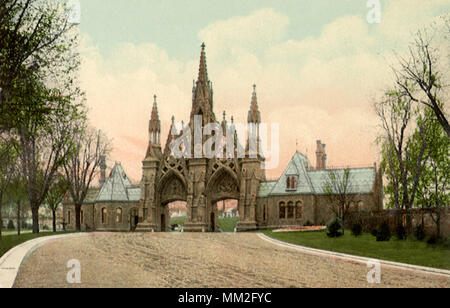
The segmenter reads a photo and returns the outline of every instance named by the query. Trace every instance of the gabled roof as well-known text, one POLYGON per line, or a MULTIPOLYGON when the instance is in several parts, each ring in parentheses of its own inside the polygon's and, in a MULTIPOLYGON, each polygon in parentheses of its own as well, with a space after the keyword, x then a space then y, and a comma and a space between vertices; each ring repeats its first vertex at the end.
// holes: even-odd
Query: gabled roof
MULTIPOLYGON (((331 170, 317 170, 313 169, 311 164, 306 156, 298 152, 296 152, 288 164, 283 173, 277 181, 263 182, 261 184, 258 197, 266 197, 272 195, 285 195, 308 194, 324 194, 324 186, 331 172, 337 172, 337 174, 343 174, 345 169, 331 170), (296 176, 298 177, 296 189, 286 189, 288 176, 296 176)), ((376 177, 376 173, 375 166, 371 168, 351 168, 350 173, 351 181, 349 189, 349 193, 370 193, 373 189, 376 177)))
POLYGON ((99 193, 96 201, 135 201, 133 202, 140 201, 141 189, 132 184, 125 173, 123 168, 120 163, 116 163, 110 174, 109 178, 106 181, 102 187, 99 193))
POLYGON ((94 203, 96 200, 99 194, 100 190, 100 188, 90 188, 88 191, 84 201, 84 203, 94 203))
POLYGON ((310 169, 311 165, 309 161, 302 153, 296 152, 287 166, 282 175, 276 183, 269 194, 271 195, 290 194, 310 194, 315 192, 309 178, 307 168, 310 169), (298 184, 296 189, 292 190, 286 191, 287 177, 293 175, 298 176, 298 184))

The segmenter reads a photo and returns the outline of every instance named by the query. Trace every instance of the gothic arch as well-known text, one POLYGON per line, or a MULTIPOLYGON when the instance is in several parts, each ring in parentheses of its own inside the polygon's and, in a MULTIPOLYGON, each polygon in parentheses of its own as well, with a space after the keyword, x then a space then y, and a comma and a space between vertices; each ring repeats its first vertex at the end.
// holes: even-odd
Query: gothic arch
POLYGON ((223 166, 213 174, 208 182, 205 190, 211 202, 215 202, 227 199, 239 199, 239 181, 237 176, 229 167, 223 166))
POLYGON ((161 205, 165 205, 171 202, 176 201, 187 201, 187 186, 184 178, 182 174, 175 170, 170 170, 163 176, 159 182, 157 187, 157 191, 159 195, 159 202, 161 205))

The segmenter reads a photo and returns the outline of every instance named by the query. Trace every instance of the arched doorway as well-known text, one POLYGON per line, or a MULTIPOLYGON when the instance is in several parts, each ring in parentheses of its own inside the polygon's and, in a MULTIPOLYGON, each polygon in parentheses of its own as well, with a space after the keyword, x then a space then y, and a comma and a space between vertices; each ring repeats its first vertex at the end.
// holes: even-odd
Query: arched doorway
POLYGON ((218 216, 217 223, 218 228, 223 232, 233 232, 237 226, 239 219, 238 199, 225 199, 220 201, 216 202, 215 206, 216 206, 218 216))
POLYGON ((186 203, 186 186, 183 177, 179 174, 173 172, 166 175, 161 181, 159 187, 161 188, 160 190, 158 206, 156 210, 156 216, 157 230, 163 232, 167 232, 171 230, 171 211, 173 204, 180 201, 186 203))
POLYGON ((169 213, 170 217, 169 222, 170 220, 169 230, 172 231, 180 231, 183 227, 184 229, 184 224, 186 223, 187 217, 187 202, 183 201, 175 201, 166 205, 168 208, 169 213))
MULTIPOLYGON (((236 214, 238 211, 239 189, 239 182, 235 173, 227 168, 221 168, 214 173, 206 189, 208 200, 210 200, 209 209, 210 216, 208 218, 208 223, 209 231, 215 232, 219 230, 224 231, 233 231, 236 226, 239 215, 234 216, 234 226, 229 226, 228 217, 225 217, 225 212, 230 208, 229 206, 232 202, 236 214), (224 222, 228 222, 225 227, 224 222)), ((233 225, 232 221, 230 225, 233 225)))

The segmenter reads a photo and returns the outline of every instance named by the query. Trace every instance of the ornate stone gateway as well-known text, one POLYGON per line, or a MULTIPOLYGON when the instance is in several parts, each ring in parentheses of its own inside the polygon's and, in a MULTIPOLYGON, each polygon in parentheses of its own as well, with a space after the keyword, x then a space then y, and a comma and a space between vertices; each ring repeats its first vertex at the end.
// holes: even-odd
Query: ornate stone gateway
MULTIPOLYGON (((177 131, 172 116, 172 124, 164 151, 161 148, 160 138, 161 128, 155 96, 149 127, 150 138, 146 156, 143 163, 142 193, 137 231, 168 231, 170 215, 167 205, 171 202, 184 200, 187 204, 187 219, 184 230, 188 232, 214 232, 218 230, 217 223, 217 201, 232 199, 238 200, 238 210, 240 220, 237 227, 239 231, 257 228, 256 209, 256 199, 261 181, 265 181, 265 174, 261 166, 263 159, 259 154, 251 158, 248 154, 248 139, 244 157, 240 158, 234 157, 225 159, 200 157, 190 157, 176 158, 172 151, 172 147, 177 138, 183 137, 183 131, 177 131)), ((200 117, 202 125, 213 123, 220 124, 224 131, 229 131, 225 129, 234 123, 228 124, 224 117, 221 123, 217 121, 213 109, 213 94, 212 85, 208 78, 205 51, 205 45, 202 44, 198 79, 194 85, 190 121, 186 128, 190 129, 192 140, 194 140, 194 122, 200 117)), ((254 87, 250 110, 248 114, 248 122, 258 128, 261 121, 254 87)), ((233 138, 233 143, 237 147, 239 143, 236 133, 233 138)), ((195 153, 197 149, 191 144, 191 153, 195 153)), ((202 145, 207 138, 202 135, 202 145)))

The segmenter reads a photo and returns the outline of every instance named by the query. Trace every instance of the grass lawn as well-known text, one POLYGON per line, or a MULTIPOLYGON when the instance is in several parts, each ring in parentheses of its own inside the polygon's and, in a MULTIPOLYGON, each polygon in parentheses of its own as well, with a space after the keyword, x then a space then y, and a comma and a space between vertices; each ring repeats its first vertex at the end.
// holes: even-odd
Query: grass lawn
POLYGON ((27 231, 19 236, 18 236, 16 231, 13 235, 7 231, 8 236, 7 234, 6 236, 2 231, 2 236, 0 240, 0 257, 12 248, 22 243, 35 238, 46 236, 56 235, 61 234, 70 233, 72 232, 55 232, 57 233, 49 232, 41 232, 37 234, 34 234, 30 232, 32 231, 27 231))
POLYGON ((218 224, 220 228, 223 232, 233 232, 237 225, 239 219, 237 218, 239 217, 222 217, 224 218, 219 218, 218 223, 218 224))
POLYGON ((171 217, 170 221, 170 225, 177 224, 181 226, 184 226, 184 224, 186 220, 186 216, 183 216, 179 217, 171 217))
MULTIPOLYGON (((229 218, 219 218, 218 224, 220 229, 224 232, 230 232, 234 231, 238 221, 238 217, 231 217, 229 218)), ((170 224, 176 224, 181 225, 183 226, 186 220, 186 219, 185 215, 181 217, 172 217, 170 220, 170 224)))
POLYGON ((398 240, 394 238, 386 242, 377 242, 373 235, 366 233, 358 237, 353 236, 350 231, 346 231, 344 236, 337 238, 328 238, 325 231, 307 232, 280 232, 276 233, 266 230, 261 232, 271 237, 282 241, 314 248, 350 254, 379 259, 437 268, 450 269, 450 249, 441 244, 429 245, 425 242, 413 240, 398 240))

